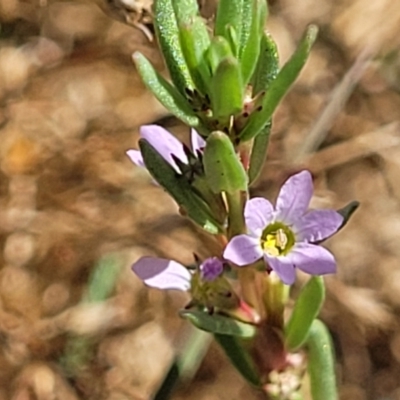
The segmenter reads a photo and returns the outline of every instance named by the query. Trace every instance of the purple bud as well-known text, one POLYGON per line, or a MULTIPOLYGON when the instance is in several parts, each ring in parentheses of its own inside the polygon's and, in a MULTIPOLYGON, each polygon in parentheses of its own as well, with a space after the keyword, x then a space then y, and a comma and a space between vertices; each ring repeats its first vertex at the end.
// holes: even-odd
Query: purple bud
POLYGON ((200 269, 201 279, 205 281, 212 281, 219 277, 223 271, 223 263, 220 259, 216 257, 206 259, 200 266, 200 269))

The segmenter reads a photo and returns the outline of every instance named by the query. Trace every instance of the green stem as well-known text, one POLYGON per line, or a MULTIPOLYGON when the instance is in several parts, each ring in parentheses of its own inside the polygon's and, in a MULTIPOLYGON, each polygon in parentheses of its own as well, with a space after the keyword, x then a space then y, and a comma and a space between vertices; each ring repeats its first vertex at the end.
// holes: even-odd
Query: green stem
POLYGON ((289 286, 283 284, 282 282, 276 274, 270 273, 265 279, 265 286, 263 299, 267 315, 268 323, 276 328, 283 329, 284 321, 284 310, 287 300, 289 292, 289 286))
POLYGON ((310 379, 311 392, 313 400, 338 400, 337 392, 332 344, 329 332, 325 325, 319 320, 314 320, 306 343, 308 354, 308 372, 310 379))

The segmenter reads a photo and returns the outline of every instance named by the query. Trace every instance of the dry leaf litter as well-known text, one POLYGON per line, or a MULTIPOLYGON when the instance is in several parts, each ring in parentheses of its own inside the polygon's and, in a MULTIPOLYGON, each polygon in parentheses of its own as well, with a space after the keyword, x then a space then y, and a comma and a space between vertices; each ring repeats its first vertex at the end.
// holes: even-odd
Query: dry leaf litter
MULTIPOLYGON (((166 71, 152 35, 150 2, 129 2, 117 1, 106 4, 90 1, 1 0, 0 5, 1 36, 0 41, 0 248, 0 400, 65 400, 92 399, 125 400, 148 399, 155 393, 176 353, 184 343, 188 326, 175 315, 188 299, 184 296, 145 289, 130 271, 130 264, 142 255, 151 254, 191 262, 193 251, 203 257, 209 240, 177 215, 177 207, 161 189, 154 186, 146 173, 134 167, 125 156, 125 150, 136 146, 140 124, 159 122, 187 140, 187 130, 172 119, 143 86, 131 62, 131 55, 136 49, 144 53, 160 71, 166 71), (104 302, 82 303, 93 268, 102 256, 112 253, 123 267, 111 297, 104 302), (86 340, 92 352, 71 377, 60 364, 72 338, 86 340)), ((271 0, 268 27, 277 41, 283 62, 290 56, 305 26, 312 21, 320 26, 320 37, 302 74, 276 114, 267 164, 253 194, 274 196, 279 185, 294 171, 307 167, 314 173, 316 189, 313 205, 339 208, 355 198, 362 205, 346 228, 327 244, 339 260, 338 274, 327 279, 327 300, 321 316, 332 332, 337 354, 337 369, 341 400, 400 400, 400 327, 398 321, 400 306, 400 184, 400 68, 399 9, 397 2, 386 0, 355 0, 351 2, 327 0, 271 0)), ((176 391, 173 399, 257 399, 257 394, 247 387, 216 346, 212 345, 193 381, 176 391)), ((204 17, 211 17, 214 7, 212 1, 202 1, 204 17)), ((300 276, 293 295, 306 278, 300 276)))

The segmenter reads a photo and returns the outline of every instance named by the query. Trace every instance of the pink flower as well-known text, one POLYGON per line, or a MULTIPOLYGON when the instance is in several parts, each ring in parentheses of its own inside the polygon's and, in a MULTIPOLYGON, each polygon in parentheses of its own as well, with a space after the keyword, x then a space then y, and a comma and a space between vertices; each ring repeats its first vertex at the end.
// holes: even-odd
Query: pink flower
MULTIPOLYGON (((174 289, 184 291, 189 291, 191 287, 192 275, 186 267, 175 261, 166 259, 150 257, 143 257, 133 264, 132 269, 135 274, 148 286, 160 289, 174 289)), ((199 267, 200 277, 203 281, 211 282, 220 276, 223 271, 223 265, 222 261, 215 257, 206 259, 199 267)))
MULTIPOLYGON (((181 172, 175 160, 177 159, 186 165, 189 162, 187 152, 184 145, 170 133, 165 129, 156 125, 145 125, 140 127, 140 134, 141 138, 146 140, 179 174, 181 172)), ((193 154, 197 155, 205 146, 205 142, 193 128, 191 131, 191 142, 193 154)), ((141 167, 146 167, 140 150, 131 149, 127 151, 127 154, 133 163, 141 167)))
POLYGON ((231 239, 224 252, 224 258, 239 266, 249 265, 262 258, 269 267, 274 270, 285 284, 293 284, 295 280, 295 267, 312 275, 320 275, 336 272, 336 263, 332 254, 324 248, 314 244, 334 234, 339 228, 343 221, 343 217, 334 210, 308 210, 313 191, 312 177, 308 171, 302 171, 288 179, 282 187, 279 194, 274 208, 270 202, 263 198, 254 198, 248 201, 245 207, 245 219, 249 233, 236 236, 231 239))

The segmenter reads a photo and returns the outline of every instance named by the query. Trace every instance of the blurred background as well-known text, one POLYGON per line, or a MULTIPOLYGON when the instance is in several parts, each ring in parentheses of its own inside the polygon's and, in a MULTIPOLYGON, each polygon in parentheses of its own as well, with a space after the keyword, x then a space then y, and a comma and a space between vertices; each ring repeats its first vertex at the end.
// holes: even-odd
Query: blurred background
MULTIPOLYGON (((149 290, 130 272, 130 265, 141 255, 156 255, 190 263, 195 252, 202 257, 207 256, 207 237, 177 215, 177 207, 159 187, 154 186, 146 172, 131 165, 124 152, 137 145, 139 125, 158 122, 186 140, 189 131, 172 118, 144 88, 130 58, 134 50, 144 53, 160 71, 166 72, 152 34, 151 0, 129 0, 128 11, 122 1, 0 0, 0 400, 149 399, 156 392, 177 353, 190 344, 190 327, 176 315, 189 299, 183 294, 149 290)), ((305 69, 275 115, 272 140, 263 173, 252 192, 273 199, 281 183, 292 173, 307 167, 315 177, 314 207, 339 208, 356 199, 362 204, 346 228, 326 244, 338 258, 338 275, 327 277, 327 300, 321 316, 331 330, 337 354, 337 371, 341 400, 400 400, 400 329, 398 317, 400 305, 400 34, 400 3, 392 0, 272 0, 268 27, 279 46, 282 63, 291 55, 306 25, 312 22, 320 26, 320 34, 305 69)), ((191 377, 179 386, 172 399, 254 399, 258 398, 231 366, 217 346, 212 344, 198 370, 192 365, 191 377)), ((212 23, 214 0, 202 0, 202 15, 212 23)), ((306 280, 300 275, 297 286, 306 280)))

